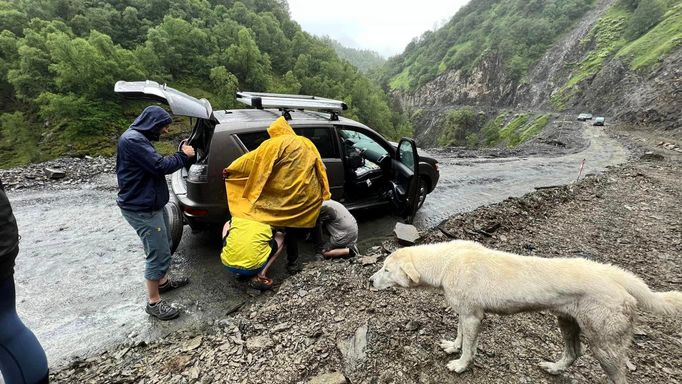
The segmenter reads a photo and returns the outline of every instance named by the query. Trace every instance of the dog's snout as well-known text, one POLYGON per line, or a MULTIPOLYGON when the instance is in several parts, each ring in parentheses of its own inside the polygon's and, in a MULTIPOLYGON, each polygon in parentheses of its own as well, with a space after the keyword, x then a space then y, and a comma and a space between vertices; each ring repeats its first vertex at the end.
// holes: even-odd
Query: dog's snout
POLYGON ((374 282, 374 275, 373 275, 369 277, 369 282, 372 283, 374 282))

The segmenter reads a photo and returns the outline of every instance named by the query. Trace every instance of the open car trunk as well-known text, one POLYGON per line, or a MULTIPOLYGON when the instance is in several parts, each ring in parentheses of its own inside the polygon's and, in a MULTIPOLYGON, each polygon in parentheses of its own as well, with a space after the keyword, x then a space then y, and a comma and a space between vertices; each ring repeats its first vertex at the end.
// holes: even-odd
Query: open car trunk
POLYGON ((168 105, 174 115, 189 117, 192 123, 192 131, 187 142, 194 147, 197 153, 196 163, 205 162, 208 157, 211 139, 217 121, 214 117, 212 107, 209 101, 205 99, 198 99, 165 85, 149 80, 144 81, 119 81, 115 84, 114 91, 128 99, 157 101, 168 105))

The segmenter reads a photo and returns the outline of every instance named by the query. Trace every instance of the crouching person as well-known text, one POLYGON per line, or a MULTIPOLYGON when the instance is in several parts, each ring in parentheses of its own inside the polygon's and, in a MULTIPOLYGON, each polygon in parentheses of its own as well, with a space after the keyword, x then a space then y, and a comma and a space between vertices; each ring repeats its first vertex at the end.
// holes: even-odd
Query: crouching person
POLYGON ((231 221, 226 222, 223 229, 223 248, 221 254, 221 261, 228 270, 240 276, 251 278, 248 284, 251 288, 262 290, 272 289, 273 281, 267 275, 268 269, 283 251, 284 233, 276 231, 269 225, 243 218, 233 217, 231 221))
POLYGON ((352 257, 358 254, 357 244, 358 234, 358 228, 356 220, 348 210, 339 202, 332 200, 325 200, 322 204, 321 209, 316 228, 315 239, 317 243, 318 250, 325 258, 352 257), (329 238, 322 244, 323 231, 329 232, 329 238))

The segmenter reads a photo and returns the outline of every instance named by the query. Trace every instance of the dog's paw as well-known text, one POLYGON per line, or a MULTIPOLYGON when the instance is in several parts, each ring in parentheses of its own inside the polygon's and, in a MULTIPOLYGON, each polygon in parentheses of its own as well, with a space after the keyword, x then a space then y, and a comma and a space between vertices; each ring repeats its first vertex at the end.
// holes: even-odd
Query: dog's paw
POLYGON ((456 342, 451 341, 443 339, 442 338, 439 345, 447 354, 451 354, 459 352, 461 348, 459 347, 458 346, 456 342))
POLYGON ((562 373, 565 369, 563 366, 557 363, 551 362, 541 362, 540 364, 539 362, 539 367, 543 370, 552 375, 558 375, 562 373))
POLYGON ((462 359, 456 359, 458 360, 453 360, 448 363, 447 367, 449 370, 459 374, 463 372, 467 369, 469 365, 468 363, 461 360, 462 359))

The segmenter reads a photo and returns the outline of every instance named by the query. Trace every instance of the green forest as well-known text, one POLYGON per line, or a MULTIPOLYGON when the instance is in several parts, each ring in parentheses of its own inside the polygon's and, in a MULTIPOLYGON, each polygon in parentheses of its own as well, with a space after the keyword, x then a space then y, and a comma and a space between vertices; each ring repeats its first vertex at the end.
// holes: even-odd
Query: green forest
POLYGON ((371 73, 381 68, 387 60, 374 51, 363 49, 356 49, 343 46, 341 43, 328 37, 323 37, 323 40, 333 48, 339 57, 347 61, 364 73, 371 73))
POLYGON ((0 3, 0 165, 5 167, 48 159, 60 155, 113 155, 117 137, 129 125, 141 108, 139 104, 125 102, 112 92, 116 80, 152 80, 169 85, 196 97, 206 97, 216 109, 235 108, 234 92, 241 90, 309 94, 344 100, 351 107, 344 115, 358 120, 392 138, 411 133, 409 122, 392 106, 386 94, 355 67, 340 58, 328 43, 305 32, 290 17, 285 0, 14 0, 0 3))

